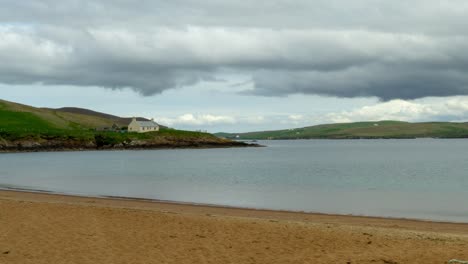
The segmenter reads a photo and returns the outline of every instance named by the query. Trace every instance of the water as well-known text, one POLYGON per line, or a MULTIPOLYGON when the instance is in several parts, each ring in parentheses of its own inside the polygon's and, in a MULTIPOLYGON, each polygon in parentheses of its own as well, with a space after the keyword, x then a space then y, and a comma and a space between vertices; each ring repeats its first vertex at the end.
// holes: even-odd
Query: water
POLYGON ((468 222, 468 140, 419 139, 415 140, 322 140, 266 141, 258 143, 269 146, 264 148, 195 149, 173 150, 28 153, 0 154, 0 187, 34 189, 65 193, 96 196, 123 196, 241 207, 346 214, 424 219, 445 221, 468 222))

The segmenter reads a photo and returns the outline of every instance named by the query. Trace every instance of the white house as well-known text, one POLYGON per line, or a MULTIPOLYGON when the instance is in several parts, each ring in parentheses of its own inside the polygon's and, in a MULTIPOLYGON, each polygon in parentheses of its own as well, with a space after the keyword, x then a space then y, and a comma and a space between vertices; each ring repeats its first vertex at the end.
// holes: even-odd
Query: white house
POLYGON ((137 121, 136 118, 133 118, 131 122, 128 126, 128 131, 131 132, 145 133, 146 132, 159 131, 159 126, 152 118, 151 121, 137 121))

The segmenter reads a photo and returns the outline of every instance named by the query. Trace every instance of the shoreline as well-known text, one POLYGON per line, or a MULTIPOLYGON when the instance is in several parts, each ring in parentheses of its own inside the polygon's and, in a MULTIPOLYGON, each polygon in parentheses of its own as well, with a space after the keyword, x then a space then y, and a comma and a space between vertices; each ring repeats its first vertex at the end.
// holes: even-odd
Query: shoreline
POLYGON ((465 225, 468 229, 468 222, 444 220, 427 219, 400 217, 368 215, 349 214, 331 213, 312 211, 307 211, 280 209, 271 209, 265 208, 245 207, 224 205, 218 204, 187 202, 183 201, 166 200, 151 198, 134 197, 126 196, 100 195, 93 195, 74 193, 57 192, 39 189, 33 189, 17 187, 12 187, 0 184, 0 195, 4 192, 14 192, 34 194, 39 194, 62 197, 62 198, 66 197, 80 199, 98 199, 128 202, 139 202, 151 204, 163 204, 179 206, 185 206, 205 208, 232 210, 243 210, 257 212, 261 212, 279 214, 295 214, 317 216, 335 218, 362 218, 370 220, 384 220, 405 221, 419 223, 448 224, 465 225))
POLYGON ((0 263, 44 264, 53 263, 107 264, 152 263, 190 264, 195 263, 279 263, 283 264, 294 263, 324 264, 333 263, 395 264, 406 263, 446 263, 451 259, 468 260, 468 224, 429 222, 414 220, 332 215, 279 211, 246 209, 163 202, 108 198, 98 198, 0 190, 0 263))
POLYGON ((33 202, 37 199, 41 201, 66 201, 78 204, 82 202, 88 203, 91 199, 95 204, 110 205, 122 205, 130 207, 136 205, 140 208, 149 208, 156 209, 167 208, 178 209, 183 208, 186 210, 194 212, 205 211, 218 211, 225 215, 229 216, 246 215, 254 218, 258 217, 263 218, 271 216, 288 219, 297 219, 302 221, 306 219, 311 220, 333 220, 333 222, 373 223, 384 222, 398 223, 410 226, 416 228, 419 224, 423 225, 426 224, 450 227, 445 230, 451 230, 452 227, 456 227, 466 228, 466 233, 468 236, 468 222, 442 221, 433 220, 395 217, 374 216, 312 212, 255 208, 241 207, 222 205, 165 200, 133 197, 96 195, 97 196, 75 194, 59 193, 51 191, 3 187, 0 187, 0 199, 4 198, 4 196, 24 199, 33 202))
POLYGON ((183 149, 208 149, 231 148, 238 148, 261 147, 267 147, 259 144, 244 143, 246 144, 233 144, 212 144, 190 145, 155 145, 151 146, 123 147, 108 147, 98 148, 94 147, 86 148, 88 147, 68 148, 57 148, 37 147, 27 148, 29 147, 19 148, 0 148, 0 154, 17 153, 28 153, 51 152, 75 152, 98 151, 129 151, 152 150, 160 150, 183 149))

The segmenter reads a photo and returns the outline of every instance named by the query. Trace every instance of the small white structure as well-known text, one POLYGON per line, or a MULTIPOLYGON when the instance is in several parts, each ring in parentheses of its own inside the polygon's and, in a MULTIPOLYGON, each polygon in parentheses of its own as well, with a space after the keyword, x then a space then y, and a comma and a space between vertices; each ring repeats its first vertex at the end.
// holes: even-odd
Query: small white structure
POLYGON ((146 132, 159 131, 159 126, 152 118, 151 121, 137 121, 135 117, 134 117, 131 122, 128 126, 128 131, 131 132, 145 133, 146 132))

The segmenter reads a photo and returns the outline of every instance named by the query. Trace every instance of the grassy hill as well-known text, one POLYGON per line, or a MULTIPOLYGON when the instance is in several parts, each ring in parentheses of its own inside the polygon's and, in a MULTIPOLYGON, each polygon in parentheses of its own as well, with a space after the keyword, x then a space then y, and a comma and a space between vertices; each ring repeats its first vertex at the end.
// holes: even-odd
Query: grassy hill
MULTIPOLYGON (((96 112, 90 110, 78 112, 67 112, 54 109, 38 108, 6 101, 0 99, 0 151, 37 150, 87 149, 104 148, 157 148, 188 147, 211 147, 234 146, 245 146, 232 141, 220 139, 211 134, 198 132, 176 130, 163 127, 159 132, 140 133, 128 133, 96 131, 97 127, 110 126, 116 122, 114 116, 96 112)), ((122 121, 124 125, 129 124, 122 121)))
POLYGON ((334 139, 383 138, 422 138, 426 137, 431 138, 468 138, 468 123, 434 122, 418 123, 414 123, 395 121, 378 121, 376 122, 362 122, 320 125, 300 128, 271 131, 265 131, 242 133, 220 133, 214 134, 220 137, 228 138, 249 139, 334 139))
POLYGON ((102 126, 112 126, 113 120, 96 116, 58 111, 50 109, 37 108, 25 105, 2 100, 0 100, 0 129, 16 130, 21 129, 31 130, 52 129, 85 129, 96 128, 102 126))

